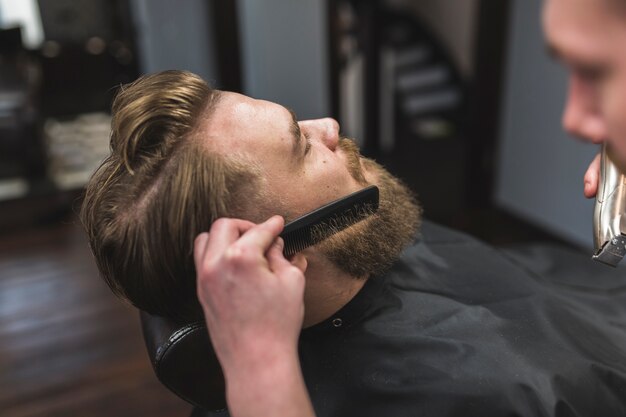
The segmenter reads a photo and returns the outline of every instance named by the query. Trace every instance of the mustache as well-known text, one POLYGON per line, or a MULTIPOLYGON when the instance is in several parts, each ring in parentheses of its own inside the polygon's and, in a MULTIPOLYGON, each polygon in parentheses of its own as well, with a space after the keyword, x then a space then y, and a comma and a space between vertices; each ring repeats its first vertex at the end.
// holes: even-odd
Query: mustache
POLYGON ((358 182, 365 185, 368 184, 364 176, 361 164, 362 155, 360 153, 359 148, 355 141, 346 137, 341 137, 339 140, 338 146, 342 151, 346 158, 346 166, 351 176, 358 182))

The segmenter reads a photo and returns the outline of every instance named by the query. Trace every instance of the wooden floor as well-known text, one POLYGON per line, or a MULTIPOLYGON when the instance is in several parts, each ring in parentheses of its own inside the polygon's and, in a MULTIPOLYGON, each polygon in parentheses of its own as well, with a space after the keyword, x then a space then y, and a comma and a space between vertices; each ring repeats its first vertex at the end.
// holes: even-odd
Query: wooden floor
POLYGON ((82 233, 71 219, 60 224, 0 235, 0 417, 104 416, 108 417, 145 416, 155 417, 190 416, 191 407, 162 387, 153 374, 143 343, 136 311, 117 300, 99 278, 82 233))

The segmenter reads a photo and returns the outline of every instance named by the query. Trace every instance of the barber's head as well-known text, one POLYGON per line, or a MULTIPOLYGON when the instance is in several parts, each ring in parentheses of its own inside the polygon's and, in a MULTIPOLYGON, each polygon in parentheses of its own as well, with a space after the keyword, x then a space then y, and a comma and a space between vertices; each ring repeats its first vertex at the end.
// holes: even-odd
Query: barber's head
POLYGON ((415 232, 419 218, 419 209, 408 189, 373 161, 361 157, 355 143, 339 136, 338 122, 330 118, 298 122, 294 114, 281 105, 236 94, 214 90, 195 75, 180 71, 169 71, 144 77, 121 89, 114 102, 110 155, 88 184, 81 214, 100 272, 114 291, 145 311, 183 320, 202 317, 195 293, 195 272, 192 255, 195 235, 206 230, 218 217, 236 217, 259 222, 274 214, 279 214, 290 220, 333 200, 376 183, 382 192, 379 213, 303 252, 324 257, 341 270, 357 278, 380 273, 394 261, 415 232))
POLYGON ((570 71, 568 96, 563 115, 563 125, 570 133, 595 143, 607 141, 626 159, 626 0, 546 0, 544 4, 543 17, 544 32, 550 49, 567 67, 570 71))

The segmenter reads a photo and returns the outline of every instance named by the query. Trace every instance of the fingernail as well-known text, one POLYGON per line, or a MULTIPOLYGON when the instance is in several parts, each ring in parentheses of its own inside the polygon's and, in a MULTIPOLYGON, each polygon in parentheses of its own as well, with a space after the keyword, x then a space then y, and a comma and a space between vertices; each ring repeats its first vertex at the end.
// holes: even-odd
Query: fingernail
POLYGON ((284 240, 280 237, 279 236, 276 240, 276 243, 281 251, 284 247, 284 240))

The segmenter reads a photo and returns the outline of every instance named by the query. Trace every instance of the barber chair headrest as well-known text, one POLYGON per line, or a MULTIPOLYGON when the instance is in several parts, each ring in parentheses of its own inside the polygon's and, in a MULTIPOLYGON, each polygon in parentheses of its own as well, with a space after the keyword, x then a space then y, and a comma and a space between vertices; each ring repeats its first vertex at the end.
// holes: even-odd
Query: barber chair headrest
POLYGON ((226 408, 224 379, 221 367, 214 352, 205 323, 199 322, 183 325, 179 325, 165 318, 151 315, 142 311, 140 314, 144 338, 151 362, 156 375, 160 382, 181 398, 194 405, 209 411, 220 410, 226 408))

